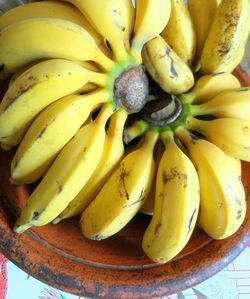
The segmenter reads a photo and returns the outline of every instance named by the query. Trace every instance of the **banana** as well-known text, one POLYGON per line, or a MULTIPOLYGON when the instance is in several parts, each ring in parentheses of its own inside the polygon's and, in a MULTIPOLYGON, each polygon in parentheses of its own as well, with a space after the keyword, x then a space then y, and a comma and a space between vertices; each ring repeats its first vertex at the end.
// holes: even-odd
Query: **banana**
POLYGON ((93 27, 108 41, 115 55, 115 60, 125 60, 128 56, 126 50, 130 49, 129 48, 129 43, 133 27, 134 21, 134 8, 132 2, 129 0, 94 0, 96 1, 88 0, 83 1, 79 0, 66 0, 78 8, 88 20, 93 27))
POLYGON ((76 197, 71 201, 67 207, 59 216, 54 222, 58 222, 62 219, 68 218, 75 215, 81 213, 94 198, 98 193, 124 155, 123 134, 123 130, 125 122, 127 118, 127 113, 123 110, 119 110, 111 116, 110 123, 106 136, 104 148, 101 158, 98 165, 96 169, 92 175, 89 180, 76 197))
POLYGON ((250 121, 250 88, 243 87, 245 88, 234 89, 229 91, 222 92, 215 97, 209 101, 199 105, 192 105, 190 108, 191 113, 193 116, 202 115, 211 115, 218 118, 236 118, 250 121))
POLYGON ((194 78, 193 74, 191 70, 186 64, 169 46, 164 40, 161 36, 157 36, 146 44, 143 49, 142 54, 143 62, 147 71, 148 71, 150 75, 158 84, 162 89, 168 93, 175 94, 180 94, 186 92, 193 87, 194 83, 194 78))
POLYGON ((201 56, 201 72, 204 73, 232 72, 240 62, 244 54, 245 47, 247 42, 250 30, 250 22, 249 18, 250 12, 250 4, 249 0, 222 0, 218 8, 211 28, 203 48, 201 56))
POLYGON ((223 239, 230 236, 236 232, 241 225, 245 217, 246 211, 245 193, 243 185, 237 171, 236 172, 234 163, 230 163, 227 155, 219 148, 215 145, 203 139, 191 139, 187 132, 178 134, 188 148, 191 159, 196 167, 199 177, 201 192, 201 197, 200 210, 198 218, 199 225, 208 235, 214 239, 223 239))
POLYGON ((154 173, 154 167, 153 150, 158 137, 158 132, 152 131, 148 131, 145 135, 142 145, 137 149, 128 154, 120 163, 95 198, 83 212, 80 221, 81 231, 85 237, 96 240, 101 240, 113 235, 122 229, 136 214, 140 209, 152 185, 154 173))
POLYGON ((98 48, 94 40, 88 32, 78 25, 66 20, 51 18, 33 18, 15 23, 1 30, 0 35, 0 42, 1 46, 0 51, 0 76, 4 77, 16 71, 25 65, 35 60, 53 58, 61 58, 76 61, 82 61, 91 60, 95 61, 106 71, 110 70, 113 66, 114 63, 98 48), (37 36, 43 37, 38 39, 37 36))
POLYGON ((19 146, 12 160, 11 167, 11 182, 16 185, 21 184, 29 184, 34 182, 40 178, 45 172, 56 156, 69 140, 74 137, 77 132, 87 119, 96 106, 110 100, 108 92, 102 89, 91 94, 81 95, 71 95, 56 101, 44 109, 33 122, 26 133, 19 146), (65 120, 67 120, 67 124, 65 127, 65 120))
POLYGON ((73 93, 77 91, 88 82, 93 82, 99 85, 104 86, 108 77, 104 74, 93 72, 85 69, 76 63, 71 61, 60 59, 51 59, 35 65, 26 71, 20 76, 13 83, 6 93, 0 105, 0 142, 4 145, 8 146, 17 145, 20 141, 32 120, 40 111, 53 102, 60 98, 73 93))
POLYGON ((160 162, 157 173, 156 185, 155 204, 153 216, 143 236, 142 247, 147 256, 154 261, 158 263, 165 263, 173 258, 182 250, 189 240, 191 236, 196 223, 200 203, 199 182, 195 168, 190 160, 176 145, 171 131, 165 131, 161 136, 165 146, 165 150, 160 162))
POLYGON ((207 1, 193 0, 189 0, 188 3, 188 7, 190 14, 192 18, 196 33, 197 40, 196 51, 195 56, 196 64, 199 64, 200 59, 202 50, 210 29, 212 25, 218 7, 221 1, 222 0, 211 0, 207 1))
POLYGON ((196 34, 191 16, 184 1, 185 0, 171 0, 171 12, 169 20, 166 26, 162 32, 161 35, 167 43, 174 51, 184 62, 190 66, 192 66, 193 61, 196 49, 196 34))
POLYGON ((141 61, 141 52, 144 45, 149 41, 161 33, 166 26, 168 22, 170 16, 171 10, 171 0, 135 0, 136 13, 133 37, 131 43, 131 52, 134 57, 139 61, 141 61))
MULTIPOLYGON (((140 208, 140 212, 149 215, 153 215, 155 199, 156 178, 156 174, 154 177, 154 181, 149 193, 148 197, 146 198, 144 203, 141 209, 140 208)), ((154 153, 155 169, 158 169, 159 164, 165 149, 163 144, 160 139, 158 141, 155 146, 154 153)))
POLYGON ((47 224, 57 217, 66 207, 68 204, 78 193, 91 176, 97 166, 102 154, 105 138, 105 125, 108 118, 113 112, 113 107, 109 104, 105 104, 95 120, 84 126, 80 129, 72 140, 64 147, 55 160, 43 179, 33 192, 28 199, 27 203, 23 208, 20 216, 17 220, 14 227, 14 232, 21 233, 33 226, 41 226, 47 224))
POLYGON ((207 101, 214 97, 221 92, 234 89, 241 87, 241 83, 233 74, 229 73, 218 73, 214 74, 204 75, 197 80, 195 85, 193 89, 189 92, 180 96, 181 100, 186 103, 191 103, 193 104, 206 102, 207 101))
POLYGON ((222 149, 227 154, 241 160, 250 162, 250 125, 249 120, 236 119, 232 118, 220 118, 208 121, 202 120, 197 119, 193 117, 189 117, 187 121, 187 128, 198 132, 207 138, 207 140, 213 143, 222 149))

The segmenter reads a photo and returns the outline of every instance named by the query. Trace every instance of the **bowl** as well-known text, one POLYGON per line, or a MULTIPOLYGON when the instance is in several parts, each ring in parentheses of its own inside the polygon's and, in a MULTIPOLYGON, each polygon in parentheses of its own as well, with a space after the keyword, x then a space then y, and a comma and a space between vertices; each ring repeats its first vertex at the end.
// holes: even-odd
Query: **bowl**
MULTIPOLYGON (((160 297, 172 294, 193 286, 205 280, 224 268, 238 256, 250 242, 250 163, 242 162, 243 181, 246 192, 247 204, 247 213, 244 223, 234 235, 224 240, 216 241, 211 239, 200 229, 196 228, 191 239, 182 252, 171 261, 162 265, 157 264, 148 259, 141 249, 141 244, 143 233, 150 220, 150 216, 139 214, 122 230, 114 236, 108 239, 100 241, 91 241, 83 237, 78 226, 78 217, 66 220, 56 225, 50 224, 43 227, 35 227, 20 235, 16 234, 12 231, 13 225, 30 192, 26 186, 16 187, 9 185, 9 176, 10 162, 14 152, 0 152, 0 249, 7 258, 27 273, 49 285, 62 290, 79 296, 99 298, 145 298, 160 297)), ((241 81, 243 86, 250 86, 250 79, 240 67, 234 72, 241 81)))

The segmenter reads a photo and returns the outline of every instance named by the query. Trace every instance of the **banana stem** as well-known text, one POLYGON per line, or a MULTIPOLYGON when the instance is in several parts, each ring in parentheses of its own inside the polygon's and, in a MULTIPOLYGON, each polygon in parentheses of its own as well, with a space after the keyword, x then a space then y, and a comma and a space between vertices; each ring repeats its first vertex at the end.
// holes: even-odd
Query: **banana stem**
POLYGON ((104 73, 100 73, 91 71, 89 71, 88 76, 88 82, 86 83, 93 83, 102 87, 105 87, 107 85, 108 81, 108 75, 104 73))
POLYGON ((189 129, 199 132, 200 134, 204 134, 205 132, 204 128, 206 124, 209 121, 201 120, 197 119, 191 116, 189 116, 186 123, 186 128, 189 129))
POLYGON ((190 143, 194 142, 193 141, 192 137, 191 137, 189 132, 183 127, 179 127, 177 128, 176 128, 175 132, 175 136, 178 138, 188 147, 190 143))
POLYGON ((143 146, 145 146, 147 150, 151 151, 153 152, 155 145, 159 138, 159 132, 156 130, 151 130, 153 129, 149 130, 145 133, 144 137, 143 146))
POLYGON ((170 129, 169 129, 165 131, 160 134, 161 141, 162 141, 165 147, 166 149, 170 143, 171 144, 175 143, 174 139, 174 135, 172 130, 170 129))
POLYGON ((95 58, 96 62, 100 65, 103 70, 108 73, 115 67, 115 62, 113 61, 109 58, 100 50, 99 50, 95 58))
POLYGON ((107 134, 112 136, 112 135, 116 134, 121 131, 123 131, 125 124, 126 121, 128 116, 127 112, 123 109, 119 109, 111 116, 110 123, 107 132, 107 134))
POLYGON ((118 62, 120 61, 124 61, 128 60, 129 55, 125 48, 124 42, 122 41, 117 41, 117 40, 111 44, 111 48, 113 53, 114 53, 114 60, 118 62))
POLYGON ((137 64, 142 64, 142 58, 141 54, 143 46, 143 45, 139 47, 136 47, 134 40, 133 39, 130 51, 130 56, 134 58, 137 64))
POLYGON ((124 134, 124 140, 125 144, 127 144, 131 142, 131 141, 145 133, 148 130, 149 126, 147 123, 142 120, 137 120, 129 127, 125 129, 124 134))
POLYGON ((97 117, 95 120, 96 123, 105 124, 110 116, 112 115, 114 111, 113 106, 113 104, 111 103, 107 103, 103 105, 102 108, 97 117))
POLYGON ((195 100, 196 96, 196 94, 192 91, 188 92, 190 93, 183 94, 179 96, 179 99, 185 104, 190 104, 195 100))
POLYGON ((204 106, 204 104, 198 104, 196 105, 189 105, 190 112, 192 116, 206 115, 211 113, 210 112, 207 107, 204 106))

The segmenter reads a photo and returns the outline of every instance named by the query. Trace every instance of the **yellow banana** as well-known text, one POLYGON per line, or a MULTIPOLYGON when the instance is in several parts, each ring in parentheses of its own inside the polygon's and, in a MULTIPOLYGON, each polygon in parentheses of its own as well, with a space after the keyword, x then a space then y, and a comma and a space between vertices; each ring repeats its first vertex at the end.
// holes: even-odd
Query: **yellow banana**
MULTIPOLYGON (((143 214, 153 215, 155 199, 156 178, 156 173, 155 175, 154 177, 154 181, 149 193, 148 197, 146 198, 144 203, 141 209, 140 208, 140 212, 145 213, 143 214)), ((160 139, 156 144, 154 151, 155 169, 158 169, 159 164, 165 149, 163 144, 160 139)))
POLYGON ((80 224, 83 235, 88 238, 98 240, 104 239, 115 234, 123 228, 136 214, 140 209, 152 185, 154 173, 154 167, 153 152, 154 146, 158 138, 158 133, 153 131, 148 131, 142 144, 139 148, 125 156, 103 187, 94 199, 83 212, 81 217, 80 224))
POLYGON ((249 18, 250 12, 250 4, 249 0, 222 0, 218 8, 211 28, 203 48, 201 56, 201 72, 204 73, 232 72, 240 62, 243 57, 245 46, 247 42, 250 30, 250 22, 249 18))
POLYGON ((128 57, 126 49, 129 49, 129 45, 130 37, 132 32, 134 21, 134 8, 132 2, 128 0, 94 0, 96 1, 88 0, 83 1, 79 0, 66 0, 78 8, 88 20, 93 27, 106 39, 107 39, 115 55, 116 60, 124 60, 128 57))
POLYGON ((40 111, 53 102, 60 98, 73 93, 77 91, 88 82, 94 82, 97 84, 104 86, 106 83, 106 75, 100 73, 92 72, 73 62, 61 59, 51 59, 35 65, 26 71, 20 76, 13 83, 6 93, 0 105, 0 141, 3 145, 10 146, 18 144, 32 120, 40 111))
POLYGON ((173 258, 182 250, 189 240, 191 236, 196 223, 200 203, 199 182, 195 168, 190 160, 176 145, 171 131, 167 131, 161 135, 166 148, 160 162, 157 173, 156 186, 155 203, 154 214, 144 234, 142 244, 143 250, 149 258, 158 263, 165 263, 173 258))
POLYGON ((135 3, 136 10, 136 14, 134 30, 134 34, 131 42, 132 54, 139 62, 141 59, 140 57, 143 46, 149 41, 161 33, 165 27, 169 19, 171 10, 171 4, 170 0, 136 0, 135 3))
POLYGON ((194 78, 193 74, 191 70, 186 64, 169 46, 164 40, 161 36, 157 36, 146 44, 143 49, 142 54, 143 62, 147 71, 148 71, 150 75, 158 84, 163 90, 169 93, 174 94, 180 94, 186 92, 193 87, 194 83, 194 78))
POLYGON ((107 120, 113 111, 112 105, 106 103, 94 121, 82 127, 71 141, 64 147, 55 160, 43 179, 33 192, 28 199, 27 203, 23 208, 20 216, 15 223, 14 232, 21 233, 33 226, 41 226, 47 224, 57 217, 66 207, 68 204, 78 193, 91 176, 99 162, 103 149, 105 137, 105 125, 107 120))
POLYGON ((233 89, 240 88, 241 84, 237 78, 233 74, 229 73, 218 73, 216 74, 202 75, 197 81, 193 89, 189 92, 180 96, 180 97, 183 102, 195 104, 198 103, 202 103, 207 101, 214 97, 221 92, 233 89))
POLYGON ((109 70, 113 67, 113 63, 97 46, 94 40, 88 32, 78 25, 66 20, 51 18, 35 18, 33 19, 29 19, 15 23, 1 30, 0 35, 0 42, 1 46, 0 51, 0 76, 6 76, 16 71, 25 65, 35 60, 53 58, 60 58, 77 61, 94 60, 105 70, 109 70), (38 35, 42 38, 37 38, 38 35))
POLYGON ((235 89, 228 91, 222 92, 212 99, 202 104, 198 105, 192 105, 190 108, 193 116, 202 115, 211 115, 218 118, 225 117, 232 118, 236 118, 250 121, 250 88, 244 87, 243 88, 235 89))
POLYGON ((32 183, 41 177, 48 168, 56 156, 69 140, 73 137, 88 118, 92 111, 96 106, 109 100, 110 100, 109 95, 106 91, 101 89, 91 94, 81 95, 71 95, 58 100, 47 107, 38 115, 29 128, 21 142, 15 154, 11 164, 11 180, 15 185, 20 184, 28 184, 32 183), (67 120, 67 124, 65 127, 65 120, 67 120))
POLYGON ((123 134, 123 130, 125 122, 127 118, 127 113, 123 110, 119 110, 111 116, 110 123, 106 136, 104 148, 101 158, 97 167, 95 171, 92 175, 89 180, 76 197, 71 201, 67 207, 59 216, 56 220, 57 223, 62 219, 68 218, 75 215, 81 213, 94 198, 98 193, 112 173, 115 168, 124 155, 123 134))
POLYGON ((221 1, 222 0, 211 0, 207 1, 195 0, 189 0, 188 3, 188 8, 192 18, 196 33, 197 40, 196 53, 195 52, 196 63, 200 64, 199 63, 200 58, 203 47, 207 37, 215 16, 218 7, 221 1))
POLYGON ((187 128, 196 131, 205 136, 208 140, 216 145, 222 149, 225 153, 238 159, 250 162, 250 125, 249 120, 236 119, 232 118, 220 118, 212 120, 207 121, 189 117, 187 121, 187 128))
POLYGON ((215 239, 222 239, 230 236, 238 230, 245 217, 246 210, 245 193, 243 185, 235 168, 234 163, 230 163, 227 155, 219 148, 215 145, 203 139, 193 140, 187 137, 188 133, 184 137, 182 132, 180 138, 184 139, 184 142, 188 148, 191 159, 196 167, 199 177, 201 192, 201 197, 200 210, 198 218, 199 226, 211 237, 215 239))
POLYGON ((190 66, 192 66, 193 61, 196 49, 196 34, 191 16, 185 4, 184 0, 171 0, 171 12, 169 20, 166 26, 162 32, 161 35, 168 44, 174 51, 184 62, 190 66))

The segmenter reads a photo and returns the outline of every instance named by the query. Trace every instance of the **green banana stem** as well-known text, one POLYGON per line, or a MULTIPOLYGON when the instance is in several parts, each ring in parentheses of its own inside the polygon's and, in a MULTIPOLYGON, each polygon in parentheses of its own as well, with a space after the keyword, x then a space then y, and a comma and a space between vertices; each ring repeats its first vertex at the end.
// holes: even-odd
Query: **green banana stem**
POLYGON ((95 122, 100 123, 101 123, 105 124, 110 116, 113 114, 114 110, 113 103, 107 103, 103 105, 101 110, 98 114, 97 119, 96 117, 95 122))
POLYGON ((108 73, 115 67, 116 63, 106 56, 103 52, 99 51, 98 52, 98 53, 96 57, 96 61, 104 71, 108 73))
POLYGON ((189 144, 193 142, 193 140, 190 134, 187 129, 184 129, 186 128, 179 126, 181 127, 176 128, 175 132, 175 136, 178 138, 188 147, 189 144))
POLYGON ((189 116, 186 123, 186 128, 191 130, 199 132, 201 134, 205 135, 205 130, 204 128, 206 124, 209 121, 201 120, 200 120, 191 116, 189 116))
POLYGON ((161 133, 160 134, 161 141, 162 141, 165 147, 166 149, 170 143, 171 144, 175 143, 174 138, 174 134, 172 130, 170 129, 168 129, 166 130, 161 133))
POLYGON ((206 108, 206 103, 202 104, 192 105, 189 105, 190 112, 192 116, 206 115, 211 114, 211 112, 208 108, 207 106, 206 108))
POLYGON ((124 134, 124 141, 126 145, 136 138, 142 135, 149 129, 149 125, 145 122, 142 120, 136 120, 132 125, 125 129, 124 134))
POLYGON ((181 100, 183 104, 190 104, 195 100, 196 96, 195 92, 193 90, 189 92, 181 95, 179 95, 179 99, 181 100))

